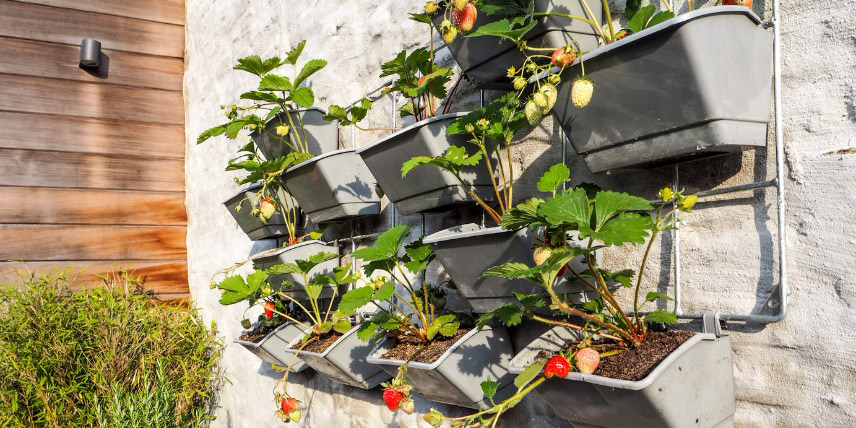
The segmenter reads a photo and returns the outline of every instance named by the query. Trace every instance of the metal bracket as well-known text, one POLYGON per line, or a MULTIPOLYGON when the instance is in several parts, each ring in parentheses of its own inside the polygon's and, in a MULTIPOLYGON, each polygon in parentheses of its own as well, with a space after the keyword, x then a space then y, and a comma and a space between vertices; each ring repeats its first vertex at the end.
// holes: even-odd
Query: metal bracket
POLYGON ((718 338, 728 334, 724 333, 723 334, 719 311, 713 312, 708 311, 703 314, 703 333, 712 333, 718 338))

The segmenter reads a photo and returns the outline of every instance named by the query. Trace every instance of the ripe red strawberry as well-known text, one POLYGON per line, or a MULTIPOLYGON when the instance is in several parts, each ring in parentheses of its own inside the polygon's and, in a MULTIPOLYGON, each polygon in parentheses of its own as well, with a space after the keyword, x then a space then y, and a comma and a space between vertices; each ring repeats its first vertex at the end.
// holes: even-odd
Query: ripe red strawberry
POLYGON ((454 9, 452 14, 455 25, 464 33, 471 31, 475 23, 477 16, 477 9, 474 4, 468 2, 463 10, 454 9))
POLYGON ((721 4, 724 6, 744 6, 750 8, 752 8, 752 0, 722 0, 721 4))
POLYGON ((288 414, 298 409, 299 405, 296 399, 290 397, 285 399, 281 403, 281 409, 284 414, 288 414))
POLYGON ((417 86, 421 87, 425 81, 426 79, 426 77, 424 76, 419 78, 417 86))
POLYGON ((390 411, 394 412, 398 410, 399 406, 404 398, 404 394, 398 390, 388 388, 384 390, 383 399, 390 411))
POLYGON ((592 374, 598 368, 600 361, 600 356, 598 352, 591 348, 583 348, 576 352, 574 358, 577 370, 584 374, 592 374))
POLYGON ((573 62, 575 58, 576 54, 572 47, 568 46, 564 46, 566 47, 559 48, 554 51, 551 58, 551 64, 554 66, 563 67, 570 66, 573 62))
POLYGON ((567 359, 561 356, 553 356, 547 363, 544 370, 544 375, 547 379, 554 377, 552 376, 557 376, 561 378, 565 378, 570 372, 571 366, 567 359))
POLYGON ((273 318, 275 305, 273 302, 266 302, 264 305, 264 311, 266 318, 270 320, 271 319, 273 318))

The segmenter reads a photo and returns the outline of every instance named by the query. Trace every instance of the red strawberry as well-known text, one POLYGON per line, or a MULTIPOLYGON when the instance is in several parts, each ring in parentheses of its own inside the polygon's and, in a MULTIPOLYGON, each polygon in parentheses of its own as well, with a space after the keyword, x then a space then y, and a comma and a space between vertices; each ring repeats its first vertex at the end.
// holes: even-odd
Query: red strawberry
POLYGON ((281 409, 284 414, 288 414, 298 409, 299 404, 296 399, 290 397, 285 399, 281 401, 281 409))
POLYGON ((419 78, 417 86, 421 87, 425 81, 426 79, 426 77, 424 76, 419 78))
POLYGON ((404 394, 398 390, 388 388, 384 390, 383 399, 390 411, 394 412, 398 410, 400 404, 404 398, 404 394))
POLYGON ((553 356, 547 363, 544 370, 544 375, 547 379, 554 377, 552 376, 557 376, 561 378, 565 378, 569 373, 571 368, 570 364, 567 359, 561 356, 553 356))
POLYGON ((264 312, 267 319, 271 319, 273 318, 275 305, 273 302, 266 302, 264 305, 264 312))
POLYGON ((583 348, 576 352, 574 359, 576 363, 576 367, 578 371, 584 374, 592 374, 597 368, 600 362, 600 356, 598 352, 591 348, 583 348))
POLYGON ((721 4, 724 6, 744 6, 750 8, 752 8, 752 0, 722 0, 721 4))
POLYGON ((554 51, 552 55, 551 64, 555 66, 563 67, 568 66, 572 64, 575 58, 576 52, 569 46, 564 46, 566 47, 559 48, 554 51))
POLYGON ((453 10, 453 20, 456 26, 464 33, 471 31, 475 23, 477 16, 477 9, 473 3, 467 3, 466 7, 461 10, 457 9, 453 10))

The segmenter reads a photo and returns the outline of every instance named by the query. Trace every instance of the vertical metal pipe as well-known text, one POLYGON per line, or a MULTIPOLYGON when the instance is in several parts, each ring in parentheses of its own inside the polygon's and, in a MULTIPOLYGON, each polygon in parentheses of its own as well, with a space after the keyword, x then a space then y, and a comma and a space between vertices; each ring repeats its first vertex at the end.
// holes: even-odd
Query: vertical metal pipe
POLYGON ((480 107, 484 107, 485 105, 485 94, 483 89, 481 89, 479 90, 480 94, 480 107))
POLYGON ((782 111, 782 85, 781 68, 782 64, 780 19, 779 14, 780 4, 779 0, 773 0, 772 8, 773 18, 774 44, 773 50, 774 60, 774 105, 776 164, 777 209, 779 258, 779 288, 780 299, 777 320, 783 319, 786 314, 788 294, 787 279, 785 196, 784 158, 782 111))
MULTIPOLYGON (((675 210, 675 216, 677 221, 675 230, 673 232, 674 273, 675 291, 675 314, 682 314, 681 301, 682 294, 681 285, 681 258, 680 245, 681 241, 680 236, 680 230, 681 226, 680 221, 680 211, 675 210)), ((679 191, 679 165, 674 165, 674 190, 679 191)), ((675 202, 675 207, 677 206, 677 202, 675 202)))
MULTIPOLYGON (((395 93, 391 93, 391 120, 392 128, 396 128, 397 122, 397 118, 396 114, 397 110, 397 100, 395 96, 395 93)), ((391 200, 387 197, 388 201, 388 206, 390 210, 391 220, 391 227, 395 227, 397 222, 396 215, 396 209, 394 205, 391 200)))
MULTIPOLYGON (((567 148, 567 137, 565 133, 563 127, 562 129, 560 125, 561 152, 561 157, 563 165, 567 166, 567 156, 566 152, 567 148)), ((567 190, 567 182, 562 182, 562 190, 567 190)))

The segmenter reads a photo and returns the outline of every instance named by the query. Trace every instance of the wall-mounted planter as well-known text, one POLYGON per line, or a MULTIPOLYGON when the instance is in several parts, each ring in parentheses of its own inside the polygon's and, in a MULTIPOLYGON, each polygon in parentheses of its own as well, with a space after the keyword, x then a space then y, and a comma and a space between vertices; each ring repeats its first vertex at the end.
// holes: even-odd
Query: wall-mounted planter
MULTIPOLYGON (((470 38, 459 35, 448 47, 452 55, 465 74, 481 88, 506 86, 500 82, 505 80, 508 68, 512 66, 520 68, 526 58, 514 43, 491 36, 474 37, 470 38)), ((540 16, 536 19, 537 25, 527 34, 529 46, 540 48, 557 48, 565 46, 576 40, 584 51, 595 49, 598 45, 598 40, 592 27, 582 21, 559 17, 540 16)), ((580 16, 587 16, 580 0, 535 0, 535 12, 550 12, 580 16)), ((480 11, 476 20, 473 31, 485 24, 500 20, 500 16, 490 16, 480 11)), ((596 19, 600 22, 602 13, 602 0, 586 0, 596 19)), ((438 28, 444 17, 443 12, 432 16, 433 25, 438 28)))
MULTIPOLYGON (((318 155, 336 150, 338 146, 338 122, 334 121, 330 122, 323 120, 323 116, 327 113, 323 110, 318 108, 294 110, 289 113, 294 124, 299 127, 298 122, 302 121, 305 133, 306 141, 310 153, 318 155)), ((280 125, 292 126, 286 114, 282 112, 267 122, 264 133, 254 132, 251 137, 265 158, 269 160, 287 155, 293 150, 282 141, 276 133, 276 127, 280 125)), ((287 140, 289 144, 296 145, 292 136, 296 129, 292 128, 288 134, 281 138, 287 140)))
MULTIPOLYGON (((512 280, 501 278, 481 278, 482 273, 488 268, 511 262, 517 262, 534 266, 533 251, 536 245, 536 236, 527 228, 516 231, 505 230, 500 227, 483 227, 473 223, 442 230, 427 237, 422 241, 431 246, 437 257, 459 292, 469 303, 477 313, 485 313, 516 300, 512 293, 530 294, 543 291, 542 287, 524 279, 512 280)), ((566 293, 575 301, 584 301, 590 297, 589 292, 583 284, 569 284, 564 281, 556 286, 557 292, 566 293)), ((578 272, 586 269, 581 260, 573 260, 572 265, 578 272)))
MULTIPOLYGON (((286 322, 278 327, 258 342, 244 341, 239 339, 233 340, 257 356, 264 361, 282 367, 287 367, 292 360, 292 354, 286 352, 289 343, 304 336, 304 330, 297 324, 292 322, 286 322)), ((298 359, 292 366, 292 372, 300 372, 304 370, 308 367, 305 363, 298 359)))
POLYGON ((590 170, 597 172, 622 168, 655 166, 751 148, 765 146, 769 121, 772 72, 772 33, 762 27, 760 20, 749 8, 724 5, 689 12, 586 54, 583 58, 586 75, 595 83, 594 97, 585 108, 575 108, 570 99, 572 81, 581 73, 578 63, 564 72, 553 111, 577 153, 583 155, 590 170))
MULTIPOLYGON (((467 143, 468 137, 461 135, 447 135, 446 130, 449 125, 467 113, 455 113, 435 117, 418 122, 367 147, 362 148, 357 151, 376 179, 379 186, 390 200, 395 203, 396 209, 403 215, 448 209, 465 204, 472 205, 474 201, 467 191, 451 173, 432 167, 422 167, 412 170, 406 177, 402 178, 401 165, 415 156, 441 156, 452 146, 464 147, 471 153, 475 151, 475 145, 467 143)), ((493 200, 494 191, 486 164, 480 163, 475 166, 462 168, 461 177, 469 183, 478 196, 485 200, 493 200)))
MULTIPOLYGON (((257 192, 261 189, 262 185, 258 184, 242 190, 235 195, 231 197, 223 203, 244 233, 253 241, 263 239, 275 238, 289 235, 281 211, 277 210, 267 223, 264 222, 251 214, 253 208, 258 207, 258 201, 257 192), (236 209, 239 205, 241 207, 240 212, 236 209)), ((297 202, 286 192, 281 190, 278 195, 281 201, 288 200, 296 206, 297 202)))
MULTIPOLYGON (((558 414, 576 426, 597 427, 627 427, 652 428, 674 427, 723 428, 733 426, 735 400, 730 336, 717 337, 714 333, 698 333, 680 346, 667 357, 644 379, 636 381, 621 380, 572 372, 564 379, 552 378, 535 389, 558 414)), ((535 356, 543 350, 552 355, 568 343, 583 338, 578 332, 558 327, 552 329, 524 349, 512 359, 510 372, 518 374, 535 360, 535 356)))
MULTIPOLYGON (((490 407, 490 402, 485 400, 480 384, 489 378, 499 383, 494 401, 498 403, 514 395, 516 389, 513 384, 514 375, 508 372, 507 368, 514 354, 506 329, 502 327, 493 328, 487 326, 481 330, 473 329, 461 338, 433 363, 409 362, 406 377, 413 390, 429 400, 471 408, 490 407)), ((385 338, 372 351, 367 360, 378 365, 394 376, 405 361, 381 358, 396 344, 393 339, 385 338)))
POLYGON ((315 223, 343 220, 364 216, 378 214, 380 210, 380 200, 375 191, 376 181, 360 156, 355 153, 356 149, 345 149, 326 153, 288 169, 283 175, 289 192, 293 195, 309 218, 315 223))
MULTIPOLYGON (((370 342, 363 342, 358 338, 356 333, 359 326, 356 326, 331 345, 323 353, 318 353, 303 351, 299 351, 299 357, 309 366, 332 381, 364 389, 370 389, 391 378, 388 373, 376 365, 366 361, 366 356, 370 353, 372 346, 370 342)), ((287 345, 287 352, 291 354, 298 352, 291 348, 302 340, 302 335, 287 345)))
MULTIPOLYGON (((263 270, 279 264, 292 263, 298 260, 304 260, 322 251, 339 255, 339 248, 333 245, 328 245, 321 241, 309 240, 283 248, 271 253, 266 253, 262 256, 253 258, 254 269, 263 270)), ((291 288, 286 290, 286 294, 298 300, 304 300, 308 298, 307 294, 304 288, 305 285, 301 276, 296 274, 285 274, 283 275, 272 275, 268 277, 268 282, 274 290, 282 289, 284 282, 292 284, 291 288)), ((332 274, 334 269, 339 266, 339 259, 337 258, 321 263, 310 272, 310 277, 320 274, 325 275, 332 274)), ((332 289, 326 285, 319 298, 327 298, 332 297, 332 289)), ((344 285, 339 291, 338 296, 342 295, 346 288, 344 285)))

